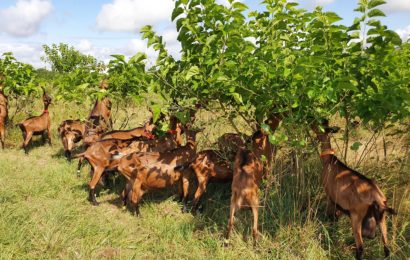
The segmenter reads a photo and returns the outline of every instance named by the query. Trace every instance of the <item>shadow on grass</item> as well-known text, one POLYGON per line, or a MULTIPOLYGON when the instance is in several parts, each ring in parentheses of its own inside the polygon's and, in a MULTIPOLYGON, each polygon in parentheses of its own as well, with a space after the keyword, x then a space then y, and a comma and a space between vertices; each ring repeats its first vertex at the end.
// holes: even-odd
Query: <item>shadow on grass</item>
MULTIPOLYGON (((28 154, 33 150, 34 150, 43 146, 49 145, 48 141, 49 143, 48 137, 45 136, 47 135, 36 135, 38 136, 33 136, 30 142, 26 148, 28 154)), ((21 140, 23 140, 22 138, 21 140)))

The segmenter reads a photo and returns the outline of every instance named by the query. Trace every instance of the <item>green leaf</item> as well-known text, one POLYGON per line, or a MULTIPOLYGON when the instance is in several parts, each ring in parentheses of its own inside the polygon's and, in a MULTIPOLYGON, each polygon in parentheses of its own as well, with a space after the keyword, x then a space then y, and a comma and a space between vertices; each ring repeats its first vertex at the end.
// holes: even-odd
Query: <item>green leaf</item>
POLYGON ((232 95, 237 104, 243 104, 242 96, 238 93, 231 93, 231 97, 232 95))
POLYGON ((327 11, 326 16, 328 19, 330 23, 334 23, 339 21, 343 19, 335 13, 333 12, 328 12, 327 11))
POLYGON ((192 66, 188 71, 185 78, 187 81, 191 79, 194 76, 198 74, 199 74, 199 68, 196 66, 192 66))
POLYGON ((235 2, 232 4, 232 8, 237 10, 239 11, 243 11, 248 9, 247 5, 244 4, 240 2, 235 2))
POLYGON ((151 110, 153 113, 153 122, 155 123, 158 119, 161 113, 161 105, 157 104, 154 104, 150 106, 151 110))
POLYGON ((180 15, 184 12, 184 9, 181 7, 177 7, 179 8, 175 8, 172 13, 171 20, 173 21, 180 15))
POLYGON ((378 6, 382 5, 386 3, 386 1, 382 0, 370 0, 368 3, 368 9, 371 9, 378 6))
POLYGON ((125 56, 123 55, 118 54, 114 54, 110 56, 113 57, 118 60, 124 63, 125 63, 125 56))
POLYGON ((355 144, 354 142, 350 148, 352 150, 357 151, 360 147, 361 145, 362 147, 362 143, 358 142, 355 142, 355 144))
POLYGON ((367 13, 368 17, 384 17, 386 16, 381 10, 377 9, 373 9, 369 12, 367 13))
POLYGON ((148 58, 147 57, 145 53, 140 52, 130 58, 129 62, 132 63, 139 63, 139 62, 144 60, 148 58))

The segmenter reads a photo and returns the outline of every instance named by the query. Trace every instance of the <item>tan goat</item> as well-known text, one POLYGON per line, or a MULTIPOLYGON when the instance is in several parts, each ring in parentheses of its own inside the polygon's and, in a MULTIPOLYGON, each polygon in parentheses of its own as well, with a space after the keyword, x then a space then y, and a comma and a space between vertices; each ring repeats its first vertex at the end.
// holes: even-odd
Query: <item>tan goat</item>
POLYGON ((386 197, 373 180, 367 178, 358 172, 350 168, 343 163, 335 156, 335 152, 331 147, 330 133, 338 132, 336 127, 329 127, 329 122, 325 119, 322 124, 323 132, 318 126, 313 126, 312 129, 316 134, 321 146, 321 152, 320 156, 323 166, 322 181, 328 200, 328 214, 337 216, 340 211, 349 215, 352 227, 356 245, 356 258, 361 260, 363 252, 363 240, 361 236, 374 237, 375 233, 376 223, 380 228, 384 247, 385 257, 389 256, 390 251, 387 246, 388 240, 387 236, 386 217, 385 213, 396 214, 392 208, 388 207, 386 197))
MULTIPOLYGON (((124 156, 132 153, 141 151, 148 152, 158 152, 156 151, 164 152, 175 148, 181 144, 181 130, 180 125, 177 125, 176 134, 168 134, 156 140, 140 140, 141 137, 126 140, 110 139, 102 140, 92 143, 85 152, 84 152, 73 157, 75 158, 86 159, 92 167, 92 179, 89 184, 90 191, 89 196, 90 201, 95 205, 98 205, 95 196, 95 188, 105 170, 114 170, 117 164, 112 161, 114 155, 124 156)), ((79 176, 79 168, 77 172, 79 176)))
POLYGON ((23 145, 22 145, 24 149, 26 154, 28 153, 27 147, 33 135, 41 135, 47 132, 50 146, 51 144, 51 132, 50 128, 51 124, 48 108, 51 103, 51 97, 46 93, 43 88, 43 95, 42 100, 43 98, 44 109, 43 113, 39 116, 30 117, 22 122, 23 123, 18 124, 22 132, 23 136, 23 145))
MULTIPOLYGON (((136 214, 139 215, 139 203, 144 193, 150 190, 165 188, 181 181, 183 182, 184 212, 186 209, 187 197, 188 193, 187 192, 189 184, 189 174, 183 174, 186 165, 193 160, 196 150, 195 136, 197 131, 187 130, 187 142, 185 146, 180 147, 162 153, 158 152, 141 153, 141 152, 130 154, 119 159, 118 170, 128 181, 128 186, 132 186, 132 190, 131 201, 136 214)), ((128 191, 126 191, 124 199, 128 196, 128 191)))
MULTIPOLYGON (((252 145, 252 149, 250 150, 239 149, 235 158, 232 185, 232 191, 230 209, 230 213, 227 230, 226 238, 228 239, 232 231, 234 222, 234 217, 236 210, 245 207, 251 208, 253 215, 253 234, 254 242, 256 242, 258 235, 258 218, 259 198, 258 193, 262 177, 269 173, 272 169, 273 158, 274 158, 276 151, 275 146, 269 142, 268 135, 261 130, 257 130, 253 135, 251 139, 252 145)), ((269 125, 272 131, 275 131, 279 125, 283 117, 283 114, 271 114, 265 122, 265 123, 269 125)))
MULTIPOLYGON (((239 134, 228 133, 221 136, 218 140, 218 144, 220 147, 220 151, 212 150, 207 150, 199 152, 197 156, 191 165, 191 167, 195 173, 198 183, 198 187, 195 193, 193 203, 192 212, 195 214, 198 207, 202 195, 206 190, 208 182, 228 182, 232 181, 233 175, 233 171, 230 160, 234 159, 236 154, 239 149, 243 149, 245 146, 245 142, 239 134), (228 159, 221 155, 226 155, 223 151, 223 147, 228 148, 228 159)), ((271 127, 272 133, 276 130, 282 120, 282 116, 278 114, 273 114, 264 122, 271 127)), ((262 154, 266 157, 266 166, 270 167, 275 151, 275 146, 266 143, 264 150, 262 154)))
POLYGON ((58 132, 62 141, 65 153, 65 155, 70 161, 71 157, 71 153, 74 147, 74 145, 82 140, 85 132, 85 123, 80 121, 81 120, 65 120, 60 124, 58 128, 58 132))

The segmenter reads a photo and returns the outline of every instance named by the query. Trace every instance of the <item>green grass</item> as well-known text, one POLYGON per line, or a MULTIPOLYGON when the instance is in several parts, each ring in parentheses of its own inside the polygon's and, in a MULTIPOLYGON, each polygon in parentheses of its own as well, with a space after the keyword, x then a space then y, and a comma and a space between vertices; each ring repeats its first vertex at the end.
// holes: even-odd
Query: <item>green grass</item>
MULTIPOLYGON (((109 187, 101 188, 99 198, 100 206, 94 207, 87 200, 88 167, 83 168, 81 178, 76 178, 76 162, 68 163, 62 155, 62 146, 54 132, 54 146, 42 145, 41 141, 35 141, 28 156, 17 146, 21 140, 17 129, 10 128, 6 150, 0 152, 0 259, 22 259, 35 258, 48 259, 63 258, 90 259, 103 258, 126 259, 130 258, 193 259, 205 258, 218 259, 352 259, 354 254, 354 242, 348 218, 344 217, 337 223, 329 222, 324 215, 325 206, 323 190, 318 183, 321 167, 316 154, 300 155, 297 167, 291 159, 287 148, 283 146, 272 175, 261 189, 261 204, 259 222, 262 236, 255 247, 251 237, 251 211, 242 210, 238 212, 234 231, 228 247, 225 243, 224 236, 229 212, 230 184, 210 184, 204 198, 204 212, 196 216, 181 213, 181 205, 174 201, 175 188, 157 192, 153 191, 145 195, 140 209, 142 216, 138 218, 120 207, 119 195, 123 182, 121 177, 112 178, 109 187)), ((375 178, 393 206, 399 211, 399 215, 393 218, 389 217, 388 226, 392 259, 407 259, 410 255, 410 233, 409 156, 401 152, 387 162, 376 162, 370 159, 360 166, 360 170, 370 177, 375 178)), ((365 259, 380 259, 384 255, 379 235, 375 240, 365 240, 365 259)), ((74 118, 80 112, 56 113, 57 108, 51 112, 54 130, 63 117, 74 118)), ((201 138, 211 136, 214 141, 218 132, 228 131, 221 123, 218 127, 207 127, 213 131, 204 133, 201 138)), ((209 121, 216 122, 209 115, 203 114, 198 124, 210 125, 209 121)), ((141 120, 136 119, 130 123, 136 125, 144 120, 144 116, 138 116, 141 120)), ((205 140, 201 140, 202 147, 207 146, 205 140)), ((193 183, 192 193, 197 186, 193 183)))

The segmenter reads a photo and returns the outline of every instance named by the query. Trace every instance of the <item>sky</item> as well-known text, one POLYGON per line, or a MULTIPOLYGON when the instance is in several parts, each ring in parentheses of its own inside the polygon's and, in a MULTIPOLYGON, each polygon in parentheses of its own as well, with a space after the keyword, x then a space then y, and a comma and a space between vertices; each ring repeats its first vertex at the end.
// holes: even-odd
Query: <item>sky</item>
MULTIPOLYGON (((0 53, 13 52, 17 59, 30 64, 38 68, 47 66, 39 58, 44 55, 42 45, 63 42, 73 46, 83 53, 92 55, 98 59, 107 62, 112 54, 122 54, 129 57, 140 51, 147 52, 149 59, 148 63, 153 63, 156 55, 152 49, 147 49, 146 42, 142 40, 138 32, 141 27, 147 24, 153 25, 156 32, 161 35, 167 43, 168 48, 175 57, 179 57, 180 46, 176 39, 177 33, 174 25, 170 20, 171 15, 174 4, 173 0, 0 0, 0 53)), ((410 32, 410 0, 386 0, 387 4, 380 8, 388 15, 381 20, 391 29, 397 32, 405 40, 409 38, 410 32)), ((342 24, 350 25, 357 14, 353 12, 357 2, 356 0, 296 0, 304 8, 311 10, 318 5, 323 6, 325 11, 333 11, 343 18, 342 24)), ((252 10, 263 10, 259 0, 241 0, 252 10)), ((228 0, 216 0, 222 4, 229 5, 228 0)))

